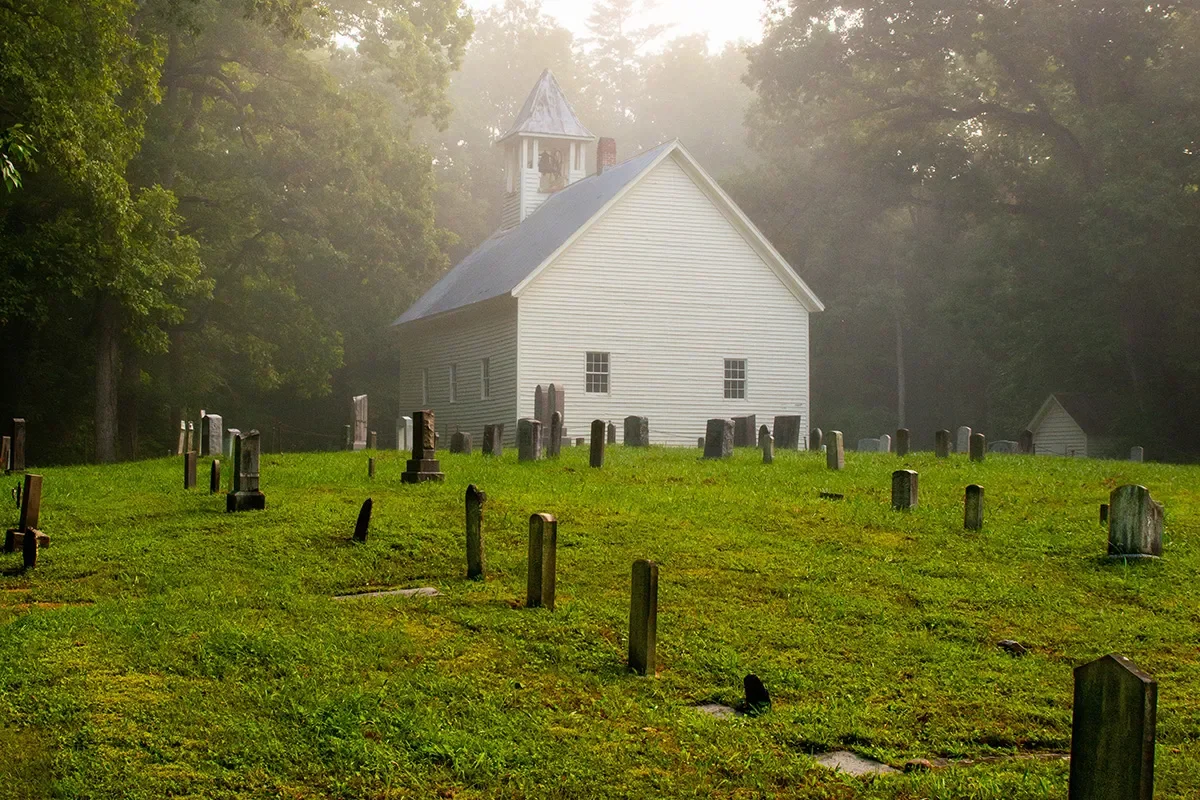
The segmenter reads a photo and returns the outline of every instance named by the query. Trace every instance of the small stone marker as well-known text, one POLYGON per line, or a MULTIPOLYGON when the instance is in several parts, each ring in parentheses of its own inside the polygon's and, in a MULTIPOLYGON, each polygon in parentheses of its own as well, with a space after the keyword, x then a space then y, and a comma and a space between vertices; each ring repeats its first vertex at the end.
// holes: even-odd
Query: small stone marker
POLYGON ((703 450, 705 446, 705 437, 702 436, 697 438, 697 448, 703 450))
MULTIPOLYGON (((561 452, 563 428, 563 423, 562 414, 557 411, 553 411, 551 415, 548 456, 552 458, 558 458, 561 452)), ((555 385, 551 384, 551 399, 553 400, 555 396, 553 390, 555 385)))
POLYGON ((368 457, 368 477, 372 480, 375 476, 375 457, 368 457))
POLYGON ((504 424, 491 424, 484 427, 483 442, 483 455, 499 457, 503 452, 503 436, 504 424))
POLYGON ((880 452, 880 440, 875 438, 863 438, 857 441, 856 450, 858 452, 869 452, 873 453, 880 452))
POLYGON ((774 456, 774 437, 768 433, 762 440, 762 444, 763 464, 772 464, 774 456))
POLYGON ((414 427, 414 440, 412 454, 401 477, 402 483, 418 483, 428 481, 444 481, 445 476, 440 469, 440 464, 436 457, 436 432, 434 412, 430 410, 422 410, 413 413, 414 427))
POLYGON ((734 447, 752 447, 756 445, 755 436, 757 430, 756 423, 756 415, 746 415, 733 417, 734 429, 734 447))
POLYGON ((773 434, 776 438, 776 444, 779 449, 795 451, 800 449, 801 429, 803 418, 798 415, 776 415, 773 421, 773 434))
POLYGON ((587 440, 583 437, 576 437, 575 442, 575 447, 581 447, 585 446, 587 440))
POLYGON ((896 430, 895 441, 896 445, 895 450, 898 457, 904 457, 908 455, 910 447, 910 430, 906 428, 899 428, 896 430))
POLYGON ((195 435, 194 423, 190 422, 187 422, 186 432, 185 453, 194 451, 195 446, 194 441, 194 433, 195 435))
POLYGON ((975 484, 971 484, 966 487, 964 499, 964 530, 981 530, 983 526, 984 514, 984 490, 982 486, 975 484))
POLYGON ((546 513, 536 513, 530 516, 528 557, 526 606, 530 608, 543 607, 553 610, 555 601, 557 522, 553 515, 546 513))
POLYGON ((373 450, 377 450, 377 431, 372 430, 368 433, 367 444, 367 449, 373 450))
POLYGON ((366 543, 368 537, 369 529, 373 506, 373 502, 371 498, 367 498, 361 506, 356 522, 353 534, 353 541, 361 543, 366 543))
POLYGON ((610 421, 607 426, 607 444, 617 444, 616 428, 615 424, 610 421))
POLYGON ((199 455, 211 457, 222 454, 223 444, 223 420, 220 415, 208 413, 201 416, 201 430, 199 448, 199 455))
POLYGON ((732 419, 709 419, 706 425, 706 433, 704 443, 704 459, 720 459, 732 457, 735 439, 735 424, 732 419))
POLYGON ((1020 434, 1017 445, 1017 453, 1027 455, 1033 454, 1034 450, 1034 436, 1031 430, 1026 429, 1020 434))
POLYGON ((809 451, 820 451, 824 444, 823 433, 821 428, 815 428, 811 431, 809 443, 809 451))
POLYGON ((1161 539, 1163 526, 1163 507, 1151 498, 1149 490, 1142 485, 1125 485, 1114 489, 1110 494, 1108 555, 1115 558, 1157 557, 1162 555, 1161 539))
POLYGON ((980 462, 984 461, 987 449, 986 442, 986 436, 981 433, 972 433, 969 439, 969 452, 971 461, 980 462))
POLYGON ((1130 455, 1130 461, 1137 462, 1144 462, 1144 448, 1140 446, 1135 446, 1131 448, 1130 455))
POLYGON ((950 451, 950 432, 944 428, 935 432, 935 455, 939 458, 948 458, 950 451))
POLYGON ((352 450, 361 450, 367 448, 368 420, 368 398, 366 394, 352 397, 352 421, 353 429, 351 446, 352 450))
POLYGON ((38 530, 42 489, 42 475, 27 473, 24 477, 24 490, 20 496, 20 514, 17 528, 6 530, 4 546, 5 552, 22 551, 24 567, 29 568, 36 566, 37 550, 49 546, 50 540, 47 535, 38 530))
POLYGON ((1109 503, 1101 503, 1099 507, 1099 519, 1101 525, 1107 525, 1109 520, 1109 503))
POLYGON ((957 429, 956 436, 956 445, 955 452, 960 453, 968 453, 970 444, 970 438, 972 434, 972 429, 968 426, 961 426, 957 429))
POLYGON ((219 459, 215 459, 211 462, 210 469, 210 494, 214 494, 219 493, 221 480, 221 465, 219 459))
POLYGON ((184 489, 187 490, 195 488, 197 481, 197 455, 194 451, 190 451, 184 454, 184 489))
POLYGON ((186 450, 187 425, 184 420, 180 420, 179 425, 179 435, 176 455, 183 455, 186 450))
POLYGON ((628 664, 630 669, 641 675, 654 675, 656 670, 657 603, 658 593, 658 566, 650 560, 634 561, 632 569, 628 664))
POLYGON ((1124 655, 1110 654, 1075 669, 1068 800, 1152 800, 1157 700, 1157 682, 1124 655))
POLYGON ((523 462, 540 460, 542 456, 542 447, 541 424, 537 419, 523 418, 518 421, 517 437, 518 451, 518 461, 523 462))
POLYGON ((882 434, 878 440, 878 452, 883 453, 890 453, 892 450, 892 440, 891 436, 887 434, 882 434))
POLYGON ((602 468, 604 464, 606 427, 603 420, 597 419, 591 423, 591 439, 589 461, 590 467, 595 468, 602 468))
POLYGON ((453 434, 450 441, 450 453, 457 454, 470 455, 473 451, 473 444, 471 434, 459 431, 453 434))
POLYGON ((624 445, 632 447, 649 447, 648 418, 639 416, 627 416, 624 421, 624 445))
POLYGON ((412 443, 413 421, 411 417, 405 416, 401 416, 397 421, 396 432, 397 446, 397 450, 402 451, 409 451, 412 447, 412 443))
POLYGON ((248 510, 265 510, 265 495, 259 490, 260 434, 256 429, 246 434, 239 434, 234 444, 233 471, 233 490, 227 494, 227 512, 236 512, 248 510))
POLYGON ((901 511, 910 510, 918 506, 918 473, 913 470, 895 470, 892 475, 892 509, 901 511))
POLYGON ((843 435, 841 431, 831 431, 829 435, 829 441, 826 445, 827 449, 826 455, 827 459, 827 467, 832 470, 840 470, 844 468, 845 463, 844 458, 843 435))
POLYGON ((757 716, 769 712, 771 708, 771 701, 769 693, 760 678, 754 674, 749 674, 744 677, 743 683, 744 687, 744 697, 742 711, 749 716, 757 716))
POLYGON ((485 571, 484 558, 484 548, 482 536, 482 513, 483 505, 486 500, 486 494, 470 483, 466 489, 465 500, 465 521, 467 564, 467 578, 473 580, 480 580, 484 578, 485 571))

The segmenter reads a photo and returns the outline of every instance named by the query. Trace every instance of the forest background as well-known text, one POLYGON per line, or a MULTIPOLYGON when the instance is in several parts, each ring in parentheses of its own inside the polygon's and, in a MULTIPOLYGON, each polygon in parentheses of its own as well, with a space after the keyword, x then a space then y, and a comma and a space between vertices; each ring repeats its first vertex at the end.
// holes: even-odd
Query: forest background
POLYGON ((1163 461, 1200 456, 1200 10, 1195 3, 977 1, 769 2, 763 42, 710 49, 706 40, 644 23, 642 0, 596 0, 586 37, 576 37, 528 0, 474 13, 455 0, 0 0, 0 418, 27 418, 34 464, 159 456, 174 446, 178 422, 209 408, 289 449, 338 447, 352 394, 370 393, 372 428, 391 430, 402 341, 388 325, 443 272, 496 228, 503 183, 493 140, 513 117, 542 69, 550 67, 592 132, 617 138, 620 158, 678 137, 741 205, 828 306, 812 320, 813 418, 856 439, 906 425, 927 446, 935 429, 968 423, 996 438, 1015 438, 1050 391, 1082 391, 1105 398, 1117 428, 1163 461))

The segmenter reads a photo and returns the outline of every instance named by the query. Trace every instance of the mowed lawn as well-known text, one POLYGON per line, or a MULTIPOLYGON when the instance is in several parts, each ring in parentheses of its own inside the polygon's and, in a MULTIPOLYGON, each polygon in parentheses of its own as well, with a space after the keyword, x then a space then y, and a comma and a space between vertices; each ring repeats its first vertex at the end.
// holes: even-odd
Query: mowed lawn
POLYGON ((830 472, 819 454, 779 452, 772 466, 748 449, 726 462, 702 462, 696 449, 610 449, 604 470, 588 469, 586 449, 565 449, 560 459, 531 464, 441 453, 445 484, 401 485, 404 453, 377 452, 377 478, 367 479, 367 453, 264 455, 261 468, 267 511, 226 515, 223 496, 207 494, 208 461, 200 462, 200 489, 183 491, 181 457, 115 466, 46 469, 41 528, 54 539, 34 571, 22 575, 20 554, 0 555, 0 797, 118 798, 209 797, 357 798, 606 797, 1066 798, 1071 717, 1072 668, 1109 652, 1122 652, 1159 680, 1156 797, 1195 797, 1200 787, 1200 467, 990 455, 986 463, 848 452, 844 472, 830 472), (1109 563, 1097 508, 1115 485, 1144 483, 1165 506, 1164 558, 1154 563, 1109 563), (644 678, 626 672, 630 567, 640 557, 659 563, 658 675, 644 678), (528 515, 545 511, 558 517, 557 609, 523 609, 528 515), (933 772, 858 779, 818 767, 812 754, 847 748, 898 767, 911 758, 970 760, 933 772), (464 490, 472 481, 489 495, 484 513, 487 580, 465 580, 464 490), (774 698, 774 711, 760 718, 712 719, 691 708, 701 702, 737 703, 746 672, 760 675, 774 698), (890 472, 902 466, 920 471, 920 508, 900 514, 889 507, 890 472), (962 531, 962 490, 974 481, 986 487, 986 527, 979 534, 962 531), (337 593, 433 585, 442 597, 331 600, 337 593), (375 509, 368 544, 349 542, 360 504, 370 495, 375 509), (1017 659, 996 645, 1003 638, 1021 641, 1031 654, 1017 659), (842 502, 819 499, 822 490, 845 493, 842 502))

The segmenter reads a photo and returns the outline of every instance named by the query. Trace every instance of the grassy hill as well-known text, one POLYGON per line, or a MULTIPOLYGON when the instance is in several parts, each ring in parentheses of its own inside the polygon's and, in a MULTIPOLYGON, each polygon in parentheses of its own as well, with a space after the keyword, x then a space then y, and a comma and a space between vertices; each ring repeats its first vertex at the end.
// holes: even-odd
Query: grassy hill
POLYGON ((54 539, 34 572, 21 574, 19 554, 0 557, 0 797, 459 797, 604 797, 1065 798, 1073 667, 1111 651, 1124 653, 1159 680, 1157 798, 1193 797, 1200 786, 1200 590, 1200 468, 994 455, 986 462, 850 453, 843 473, 830 472, 816 454, 780 452, 769 466, 751 449, 724 463, 701 461, 697 450, 616 448, 603 471, 590 470, 584 448, 538 464, 442 454, 445 484, 402 486, 403 453, 378 453, 378 476, 370 481, 365 453, 263 456, 267 511, 226 515, 223 496, 182 489, 182 459, 45 471, 42 529, 54 539), (1153 563, 1108 563, 1097 509, 1112 487, 1143 482, 1167 508, 1163 560, 1153 563), (659 563, 659 675, 643 679, 625 671, 630 565, 640 557, 659 563), (557 610, 525 610, 523 603, 528 515, 542 510, 559 517, 557 610), (900 767, 910 757, 969 761, 933 771, 862 779, 818 767, 811 754, 846 748, 900 767), (469 481, 485 490, 486 582, 465 581, 463 494, 469 481), (775 710, 760 718, 712 719, 691 708, 708 700, 736 704, 749 671, 764 678, 775 710), (889 510, 890 472, 901 465, 920 471, 920 507, 909 514, 889 510), (962 531, 962 493, 974 481, 986 486, 987 518, 981 533, 962 531), (333 600, 337 593, 433 585, 443 597, 333 600), (348 542, 359 507, 368 495, 375 501, 369 543, 348 542), (1030 655, 1016 659, 996 646, 1004 638, 1028 644, 1030 655), (843 502, 819 499, 821 490, 845 493, 843 502))

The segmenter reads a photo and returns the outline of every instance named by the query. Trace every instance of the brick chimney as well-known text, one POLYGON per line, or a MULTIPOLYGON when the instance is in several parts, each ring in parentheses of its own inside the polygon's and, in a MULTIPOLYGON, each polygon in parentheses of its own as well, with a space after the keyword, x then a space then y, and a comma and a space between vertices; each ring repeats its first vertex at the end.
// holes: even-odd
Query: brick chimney
POLYGON ((597 174, 601 174, 607 169, 614 167, 617 162, 617 147, 615 138, 601 137, 598 142, 597 149, 597 174))

